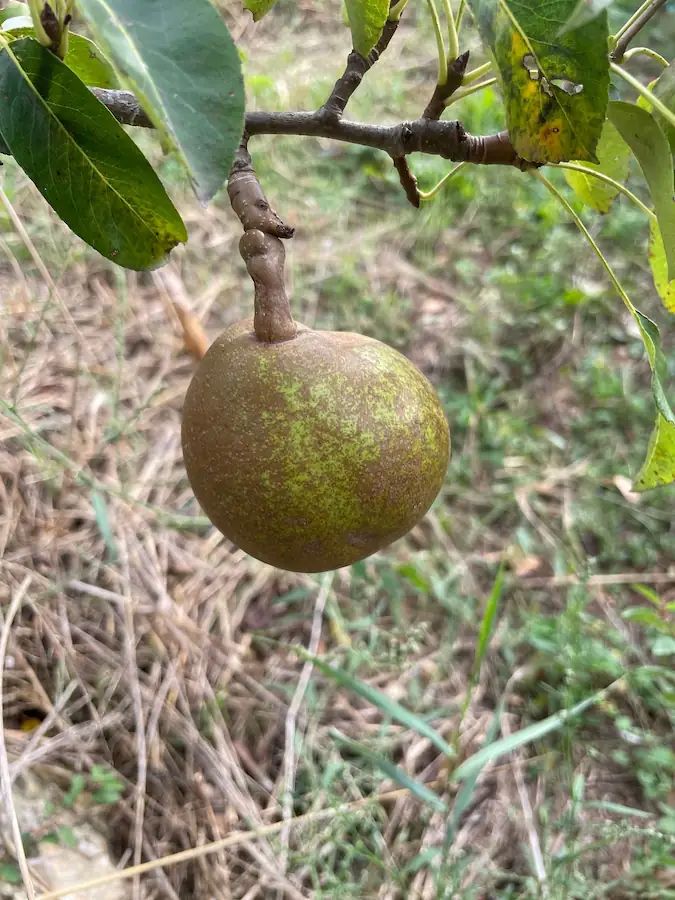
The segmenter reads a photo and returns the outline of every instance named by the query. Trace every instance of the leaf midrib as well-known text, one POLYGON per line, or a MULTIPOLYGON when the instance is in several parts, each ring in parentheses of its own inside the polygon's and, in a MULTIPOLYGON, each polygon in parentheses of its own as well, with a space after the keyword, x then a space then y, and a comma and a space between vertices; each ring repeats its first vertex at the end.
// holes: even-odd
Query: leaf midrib
MULTIPOLYGON (((41 95, 20 64, 16 56, 10 48, 11 44, 7 43, 4 49, 12 59, 21 76, 37 99, 47 112, 50 117, 57 123, 58 127, 66 136, 68 141, 78 152, 85 161, 90 169, 96 173, 109 190, 113 193, 152 236, 156 240, 158 236, 141 215, 115 187, 94 163, 73 137, 65 126, 53 111, 49 104, 41 95)), ((107 109, 106 112, 114 119, 107 109)), ((102 108, 106 109, 102 104, 102 108)))
POLYGON ((116 13, 105 0, 92 0, 92 2, 97 3, 108 15, 118 28, 145 76, 146 81, 152 89, 154 97, 150 102, 161 114, 164 124, 170 129, 172 137, 180 151, 190 173, 194 177, 191 167, 188 162, 186 153, 178 136, 172 125, 168 110, 157 87, 154 82, 149 68, 145 63, 137 48, 132 35, 119 18, 116 13))

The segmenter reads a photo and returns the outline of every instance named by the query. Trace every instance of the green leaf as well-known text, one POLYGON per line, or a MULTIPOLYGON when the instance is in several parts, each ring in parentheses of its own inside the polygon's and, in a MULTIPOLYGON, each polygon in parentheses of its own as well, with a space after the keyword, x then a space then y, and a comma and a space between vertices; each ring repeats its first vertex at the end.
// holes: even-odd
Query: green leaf
POLYGON ((675 638, 667 635, 662 635, 656 639, 652 647, 652 653, 656 656, 666 656, 675 655, 675 638))
POLYGON ((301 650, 302 657, 311 661, 318 670, 341 686, 347 688, 368 701, 378 708, 386 715, 408 728, 427 738, 435 747, 448 756, 454 756, 454 752, 451 747, 425 720, 408 710, 400 704, 375 688, 343 671, 324 662, 317 657, 301 650))
POLYGON ((673 163, 669 145, 662 129, 650 113, 635 104, 619 101, 613 101, 609 104, 608 115, 636 157, 648 184, 664 243, 669 281, 675 279, 675 215, 673 163))
POLYGON ((446 814, 448 809, 441 799, 428 787, 411 776, 404 770, 382 755, 374 752, 360 743, 345 736, 335 729, 330 732, 337 740, 351 751, 367 760, 401 787, 407 789, 421 801, 438 812, 446 814))
MULTIPOLYGON (((456 796, 450 815, 446 833, 446 843, 452 843, 461 818, 469 806, 474 794, 479 776, 488 759, 486 758, 483 765, 474 769, 468 776, 464 778, 456 796)), ((494 743, 500 727, 501 719, 506 707, 506 702, 502 698, 493 714, 482 748, 484 750, 494 743)))
MULTIPOLYGON (((621 183, 627 179, 630 154, 630 149, 612 123, 606 119, 596 150, 598 163, 586 162, 584 166, 606 175, 621 183)), ((577 171, 565 169, 564 174, 566 180, 577 196, 587 205, 602 213, 608 213, 613 200, 619 191, 615 187, 594 177, 577 171)))
MULTIPOLYGON (((87 86, 108 89, 114 89, 120 86, 115 71, 110 62, 94 42, 83 36, 76 34, 70 34, 68 40, 68 48, 64 60, 66 64, 87 86)), ((18 39, 24 37, 35 37, 35 31, 31 24, 27 27, 6 23, 13 38, 18 39)), ((19 22, 19 19, 11 21, 19 22)))
POLYGON ((114 89, 119 87, 119 82, 113 66, 107 58, 94 42, 83 36, 75 34, 70 34, 68 40, 68 48, 64 61, 78 76, 87 86, 108 89, 114 89))
POLYGON ((668 270, 663 240, 657 219, 653 219, 650 224, 649 255, 649 260, 655 286, 661 298, 666 309, 671 313, 675 313, 675 280, 668 280, 668 270))
POLYGON ((185 226, 152 168, 136 145, 110 113, 66 65, 32 38, 24 38, 11 44, 0 53, 0 95, 12 101, 0 103, 0 132, 14 157, 48 202, 75 233, 105 256, 120 265, 133 269, 151 268, 163 262, 171 248, 187 238, 185 226))
POLYGON ((540 163, 576 160, 598 162, 595 151, 606 116, 609 84, 609 62, 607 54, 608 29, 606 12, 602 12, 583 28, 559 35, 577 6, 577 0, 548 0, 543 15, 541 0, 468 0, 483 39, 489 46, 500 74, 505 100, 508 128, 512 142, 521 157, 540 163))
POLYGON ((577 4, 559 33, 561 36, 566 33, 581 27, 596 18, 614 2, 614 0, 578 0, 577 4))
POLYGON ((271 10, 277 1, 278 0, 245 0, 244 9, 248 10, 252 13, 254 21, 258 21, 271 10))
POLYGON ((62 805, 66 808, 71 808, 75 803, 77 799, 84 790, 86 785, 86 780, 84 776, 78 773, 72 776, 71 784, 69 789, 62 799, 62 805))
MULTIPOLYGON (((662 101, 667 108, 675 113, 675 63, 673 61, 663 72, 660 76, 650 87, 655 96, 662 101)), ((657 110, 651 110, 654 117, 662 128, 671 148, 671 153, 675 156, 675 127, 657 110)))
POLYGON ((660 334, 658 327, 654 322, 638 310, 633 307, 633 313, 641 334, 652 370, 652 392, 658 409, 661 414, 668 422, 675 424, 675 416, 666 396, 663 384, 668 374, 668 366, 667 361, 661 349, 660 334))
POLYGON ((14 885, 19 885, 23 883, 23 878, 18 863, 0 862, 0 883, 3 882, 14 885))
POLYGON ((79 841, 72 827, 65 825, 63 826, 59 826, 56 830, 56 834, 59 841, 62 845, 70 849, 74 849, 78 847, 79 841))
POLYGON ((483 748, 466 760, 453 772, 451 781, 460 781, 474 776, 488 763, 527 744, 537 741, 562 727, 566 722, 580 714, 588 708, 604 699, 617 682, 609 687, 600 691, 569 709, 557 713, 497 741, 483 748))
POLYGON ((650 602, 655 608, 660 609, 663 602, 661 597, 657 592, 643 584, 633 583, 631 585, 631 589, 638 593, 650 602))
POLYGON ((505 572, 504 565, 502 565, 498 572, 492 589, 487 601, 480 627, 475 658, 472 673, 472 677, 479 673, 484 657, 487 652, 492 635, 494 622, 501 598, 503 589, 505 572))
POLYGON ((658 629, 663 629, 663 623, 659 615, 655 610, 644 607, 633 607, 624 611, 621 616, 625 620, 636 622, 654 627, 658 629))
POLYGON ((105 47, 111 58, 154 122, 172 142, 181 158, 202 203, 208 202, 225 182, 243 131, 244 119, 244 93, 239 54, 223 20, 209 0, 165 0, 141 3, 133 0, 78 0, 78 6, 101 46, 105 47))
POLYGON ((355 51, 366 58, 379 39, 389 14, 389 0, 345 0, 346 10, 352 35, 353 47, 355 51))
POLYGON ((650 441, 645 462, 636 477, 633 487, 633 491, 642 491, 672 483, 675 479, 675 424, 668 421, 659 413, 650 441))
POLYGON ((675 479, 675 416, 665 393, 664 385, 668 372, 668 365, 661 348, 659 329, 655 323, 634 307, 633 313, 641 333, 652 371, 652 391, 657 408, 657 419, 650 440, 645 461, 635 479, 633 490, 640 491, 672 483, 675 479))
POLYGON ((99 491, 92 491, 91 498, 92 507, 94 509, 96 522, 105 544, 109 560, 113 561, 117 559, 117 550, 113 532, 110 523, 107 505, 103 496, 99 491))

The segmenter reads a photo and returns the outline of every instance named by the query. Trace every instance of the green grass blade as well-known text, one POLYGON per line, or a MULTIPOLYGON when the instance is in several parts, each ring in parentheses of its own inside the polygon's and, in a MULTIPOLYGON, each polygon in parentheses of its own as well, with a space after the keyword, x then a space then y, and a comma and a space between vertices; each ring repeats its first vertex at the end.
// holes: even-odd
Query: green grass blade
POLYGON ((413 730, 421 736, 425 737, 438 749, 443 753, 452 757, 454 753, 450 745, 429 725, 421 718, 378 690, 341 670, 337 669, 318 658, 303 651, 298 650, 302 657, 312 662, 317 669, 342 687, 347 688, 371 703, 392 719, 413 730))
POLYGON ((102 494, 94 490, 91 494, 91 503, 94 510, 96 523, 103 539, 108 553, 108 557, 111 562, 117 560, 117 548, 108 512, 108 507, 102 494))
POLYGON ((494 622, 496 617, 503 590, 505 571, 503 563, 498 572, 491 592, 487 602, 480 628, 473 670, 473 676, 477 676, 479 672, 484 658, 487 652, 492 635, 494 622))
POLYGON ((459 781, 469 778, 480 772, 486 764, 520 747, 538 740, 550 733, 559 729, 566 722, 602 700, 618 683, 619 679, 606 688, 596 693, 567 710, 559 712, 483 748, 459 766, 452 775, 452 780, 459 781))
POLYGON ((624 816, 631 816, 641 818, 653 818, 653 815, 647 811, 608 801, 589 801, 584 803, 584 808, 591 808, 600 809, 618 814, 624 816))
POLYGON ((398 784, 399 786, 408 790, 421 801, 436 811, 444 814, 448 811, 446 806, 434 792, 423 783, 416 780, 401 768, 382 755, 374 752, 363 745, 345 736, 335 729, 331 729, 331 735, 352 752, 367 760, 398 784))
MULTIPOLYGON (((468 807, 473 797, 478 779, 483 767, 482 765, 466 777, 458 791, 452 809, 446 832, 445 843, 447 847, 451 845, 461 818, 468 807)), ((505 704, 502 699, 493 715, 482 749, 486 750, 494 742, 500 727, 501 716, 504 710, 505 704)))

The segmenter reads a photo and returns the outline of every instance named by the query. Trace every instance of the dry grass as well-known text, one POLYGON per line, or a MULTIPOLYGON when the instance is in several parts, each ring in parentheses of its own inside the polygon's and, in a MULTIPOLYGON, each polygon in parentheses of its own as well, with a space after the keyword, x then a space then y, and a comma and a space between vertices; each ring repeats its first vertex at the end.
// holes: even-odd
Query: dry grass
MULTIPOLYGON (((133 884, 134 896, 148 898, 318 897, 311 860, 329 855, 376 823, 384 869, 374 868, 364 896, 387 900, 437 897, 433 869, 425 865, 402 879, 397 874, 416 857, 443 845, 444 823, 407 793, 345 776, 340 804, 331 790, 297 780, 301 766, 322 770, 340 759, 330 732, 373 741, 382 733, 378 709, 325 683, 292 652, 293 643, 338 653, 348 641, 336 608, 349 615, 351 572, 338 572, 330 588, 307 577, 279 572, 249 558, 214 531, 199 514, 183 470, 180 445, 180 406, 196 362, 186 349, 173 303, 194 312, 210 336, 248 312, 250 292, 235 252, 240 227, 222 202, 205 211, 181 197, 191 242, 158 274, 119 273, 76 245, 23 180, 7 192, 57 284, 50 286, 9 226, 0 244, 0 344, 4 348, 0 394, 6 402, 0 424, 0 601, 3 611, 31 577, 10 635, 3 696, 10 778, 15 781, 29 771, 67 792, 74 776, 101 764, 115 771, 125 787, 124 799, 110 808, 82 804, 77 813, 107 827, 116 857, 130 866, 233 837, 212 853, 150 870, 133 884), (307 589, 290 616, 274 600, 300 588, 307 589), (29 717, 42 722, 34 732, 22 730, 29 717), (311 678, 315 689, 311 704, 304 695, 311 678)), ((528 870, 525 847, 529 847, 543 892, 546 878, 532 812, 545 789, 545 774, 526 785, 519 760, 487 770, 458 826, 452 853, 458 859, 471 848, 457 887, 485 900, 528 870), (501 884, 492 895, 477 885, 501 884)), ((374 668, 370 682, 394 698, 404 698, 413 681, 421 693, 420 708, 440 710, 434 725, 447 736, 457 727, 473 664, 472 641, 459 633, 448 667, 441 608, 429 608, 418 636, 408 637, 404 656, 374 668)), ((453 301, 452 288, 412 266, 402 248, 389 246, 377 262, 376 280, 414 286, 416 334, 407 351, 429 373, 441 373, 462 337, 464 314, 453 301)), ((442 759, 427 739, 391 724, 386 746, 401 767, 448 799, 455 793, 444 781, 442 759)), ((488 657, 462 725, 459 747, 462 759, 481 747, 495 706, 493 661, 488 657)), ((576 763, 594 797, 628 804, 634 799, 634 785, 581 757, 576 763)), ((404 562, 420 547, 459 560, 460 555, 433 515, 393 552, 404 562)), ((323 14, 299 10, 314 26, 307 56, 286 76, 307 77, 317 53, 329 51, 338 69, 344 40, 321 38, 323 14)), ((317 210, 293 245, 293 260, 305 260, 334 235, 334 221, 317 210)), ((631 854, 617 841, 610 859, 598 855, 598 871, 616 873, 631 854)), ((255 34, 262 52, 272 52, 277 27, 270 20, 255 34)), ((337 231, 330 254, 358 246, 361 235, 337 231)), ((253 32, 243 16, 234 21, 234 35, 251 44, 253 32)), ((497 534, 485 539, 487 556, 498 557, 504 548, 497 534)), ((471 591, 483 587, 467 563, 464 574, 471 591)), ((325 265, 317 254, 315 285, 325 277, 325 265)), ((316 311, 311 295, 302 316, 310 322, 316 311)), ((519 728, 520 716, 511 712, 503 728, 519 728)), ((385 608, 375 618, 391 628, 391 614, 385 608)))

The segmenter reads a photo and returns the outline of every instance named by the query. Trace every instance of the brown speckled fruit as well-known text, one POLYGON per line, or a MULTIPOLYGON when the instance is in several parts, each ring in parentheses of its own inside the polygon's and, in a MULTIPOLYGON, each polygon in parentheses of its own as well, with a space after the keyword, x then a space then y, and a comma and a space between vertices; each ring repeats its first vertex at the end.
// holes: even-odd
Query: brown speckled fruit
POLYGON ((186 470, 197 500, 216 527, 235 544, 261 561, 290 571, 317 572, 339 568, 366 557, 407 533, 429 508, 443 483, 449 456, 449 430, 438 396, 423 375, 402 354, 379 342, 353 333, 313 331, 299 324, 295 339, 269 344, 256 339, 251 319, 230 327, 212 344, 190 384, 185 401, 182 440, 186 470))

